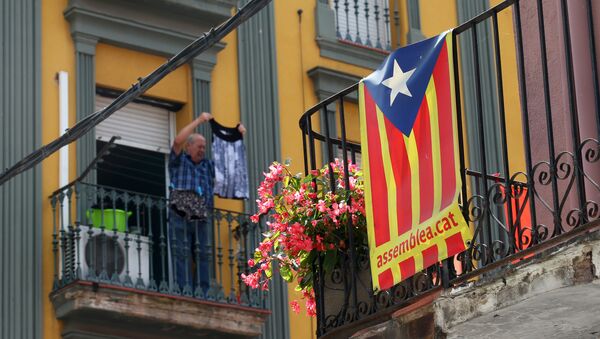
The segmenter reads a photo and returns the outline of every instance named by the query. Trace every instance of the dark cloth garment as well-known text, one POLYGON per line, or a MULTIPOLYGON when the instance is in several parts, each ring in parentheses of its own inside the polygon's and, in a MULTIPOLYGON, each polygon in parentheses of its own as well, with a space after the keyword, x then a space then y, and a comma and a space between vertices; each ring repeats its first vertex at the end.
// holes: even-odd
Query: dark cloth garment
POLYGON ((213 183, 215 174, 214 169, 214 165, 212 161, 208 159, 202 159, 197 165, 192 161, 190 156, 182 151, 178 156, 172 149, 169 156, 169 162, 170 186, 172 190, 191 191, 196 192, 201 195, 207 208, 212 208, 214 205, 213 193, 214 195, 213 183))
POLYGON ((214 118, 210 122, 213 134, 212 151, 214 163, 215 182, 214 187, 214 193, 223 198, 246 199, 249 197, 248 177, 247 168, 246 151, 243 142, 243 136, 239 131, 236 125, 236 128, 225 127, 216 122, 214 118))
POLYGON ((210 275, 208 255, 208 228, 212 223, 204 221, 195 221, 191 222, 173 213, 170 217, 170 239, 174 281, 184 294, 197 292, 199 287, 202 293, 206 293, 209 288, 210 275), (196 263, 194 271, 192 263, 196 263))
POLYGON ((188 221, 201 220, 206 219, 207 212, 204 198, 195 191, 183 190, 172 190, 170 195, 169 204, 172 209, 181 217, 188 221))

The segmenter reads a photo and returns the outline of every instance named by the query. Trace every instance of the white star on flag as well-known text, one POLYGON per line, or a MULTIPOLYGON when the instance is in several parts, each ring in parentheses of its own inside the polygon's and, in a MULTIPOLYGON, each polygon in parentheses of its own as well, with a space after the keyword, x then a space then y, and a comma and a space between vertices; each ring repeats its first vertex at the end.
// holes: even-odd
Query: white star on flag
POLYGON ((405 72, 404 73, 398 64, 397 60, 394 60, 394 64, 393 75, 389 78, 384 80, 381 84, 391 89, 390 98, 390 106, 392 105, 395 99, 399 93, 401 93, 412 98, 412 94, 407 86, 407 82, 416 69, 416 67, 409 71, 405 72))

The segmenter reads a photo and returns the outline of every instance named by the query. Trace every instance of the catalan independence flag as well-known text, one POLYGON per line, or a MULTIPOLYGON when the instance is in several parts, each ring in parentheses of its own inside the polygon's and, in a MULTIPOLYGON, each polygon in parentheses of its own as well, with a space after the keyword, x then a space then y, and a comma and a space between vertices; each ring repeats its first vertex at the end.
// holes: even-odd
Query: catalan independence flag
POLYGON ((457 133, 451 35, 447 32, 436 37, 399 49, 392 53, 376 71, 361 81, 359 89, 362 158, 365 182, 365 196, 369 247, 374 291, 385 290, 420 271, 466 249, 467 241, 471 239, 471 232, 461 213, 458 202, 461 183, 459 174, 457 133))

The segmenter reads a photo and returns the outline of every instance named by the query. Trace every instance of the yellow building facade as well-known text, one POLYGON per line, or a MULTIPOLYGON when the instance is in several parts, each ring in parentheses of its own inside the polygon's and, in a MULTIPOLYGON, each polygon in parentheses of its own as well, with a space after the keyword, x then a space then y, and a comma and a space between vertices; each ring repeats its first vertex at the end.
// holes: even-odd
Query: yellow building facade
MULTIPOLYGON (((439 34, 465 20, 461 15, 472 15, 501 1, 481 1, 481 7, 469 11, 456 7, 460 1, 440 0, 405 1, 399 0, 364 2, 378 6, 377 23, 371 25, 374 42, 376 29, 388 30, 380 33, 383 47, 365 46, 335 35, 340 32, 340 22, 364 35, 364 28, 354 27, 348 16, 348 4, 341 1, 274 0, 268 9, 229 35, 206 55, 177 69, 144 94, 146 98, 179 107, 172 113, 171 136, 204 110, 209 110, 218 121, 231 127, 242 121, 248 128, 251 190, 255 187, 270 162, 290 160, 292 171, 304 171, 302 137, 297 124, 302 113, 328 96, 347 87, 370 73, 387 54, 386 43, 392 48, 439 34), (262 129, 266 121, 276 127, 267 134, 262 129)), ((235 1, 200 1, 196 4, 182 4, 177 1, 141 1, 122 4, 117 1, 57 0, 39 2, 41 37, 41 144, 47 144, 59 136, 60 102, 59 72, 66 72, 68 79, 67 92, 68 127, 96 110, 95 101, 99 88, 116 93, 123 92, 164 63, 168 57, 205 31, 223 21, 234 12, 235 1)), ((42 332, 44 338, 57 338, 83 330, 59 320, 57 301, 48 297, 60 289, 55 284, 64 259, 58 260, 55 255, 63 249, 55 243, 60 236, 55 206, 48 198, 62 185, 59 181, 61 162, 57 153, 44 160, 41 167, 41 235, 42 332)), ((285 297, 274 310, 277 316, 263 336, 276 338, 275 333, 295 339, 316 337, 316 323, 313 318, 290 311, 287 302, 300 297, 290 284, 272 297, 271 304, 285 297)), ((69 182, 74 180, 94 157, 96 139, 87 135, 92 144, 77 143, 69 145, 67 165, 69 182)), ((520 113, 514 77, 506 76, 505 87, 506 121, 515 126, 520 126, 520 113)), ((253 200, 243 201, 216 198, 215 208, 250 213, 254 211, 253 200)), ((351 109, 347 123, 348 139, 359 141, 358 114, 351 109)), ((227 234, 227 225, 219 224, 223 232, 214 236, 224 248, 241 245, 227 234)), ((520 127, 509 137, 509 147, 518 153, 522 146, 520 127)), ((516 67, 514 49, 503 55, 507 72, 516 67)), ((240 273, 237 267, 225 265, 221 278, 240 273)), ((522 156, 510 164, 513 171, 525 170, 522 156)), ((362 4, 356 13, 356 22, 361 22, 366 8, 362 4)), ((510 30, 511 20, 501 19, 502 31, 510 30)), ((507 33, 501 44, 514 45, 511 34, 507 33)), ((181 326, 195 328, 192 320, 182 320, 181 326)), ((373 22, 376 14, 373 7, 365 23, 373 22)), ((235 284, 226 279, 222 285, 231 290, 235 284)), ((241 307, 243 314, 253 307, 241 307)), ((134 131, 137 125, 127 126, 134 131)))

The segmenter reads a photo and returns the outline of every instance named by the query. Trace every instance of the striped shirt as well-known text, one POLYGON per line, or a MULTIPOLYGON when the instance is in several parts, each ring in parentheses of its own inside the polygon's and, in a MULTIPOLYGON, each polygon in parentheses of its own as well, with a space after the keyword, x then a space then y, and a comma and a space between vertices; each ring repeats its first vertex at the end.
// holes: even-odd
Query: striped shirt
POLYGON ((197 164, 194 163, 189 155, 182 151, 178 155, 171 149, 169 157, 170 188, 176 190, 188 190, 197 192, 204 197, 207 206, 213 207, 213 197, 214 165, 212 161, 208 159, 203 159, 197 164))

